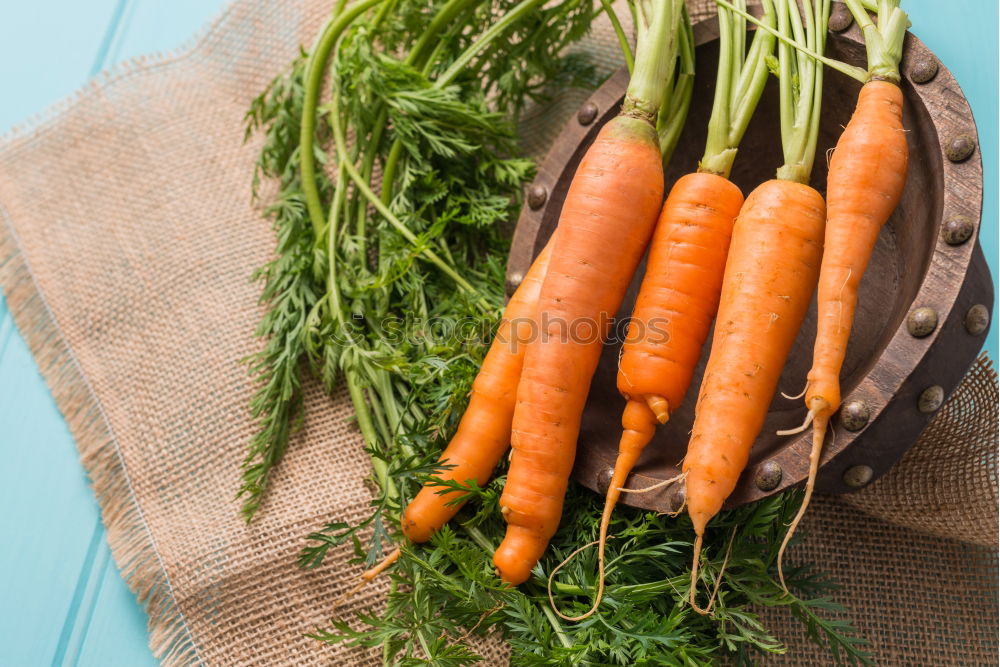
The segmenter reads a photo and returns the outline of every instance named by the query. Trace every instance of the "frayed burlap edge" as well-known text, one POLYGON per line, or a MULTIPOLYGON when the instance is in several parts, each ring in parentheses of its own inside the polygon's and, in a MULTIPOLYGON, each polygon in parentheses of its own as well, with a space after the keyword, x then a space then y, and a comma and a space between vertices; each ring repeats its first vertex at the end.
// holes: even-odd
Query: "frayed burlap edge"
POLYGON ((170 580, 157 549, 156 542, 133 492, 129 473, 108 420, 49 306, 36 283, 7 210, 0 203, 0 280, 13 321, 25 340, 45 381, 69 427, 97 498, 111 551, 125 581, 143 607, 148 617, 149 645, 153 654, 165 667, 171 667, 199 662, 198 648, 190 632, 183 612, 176 603, 170 580))

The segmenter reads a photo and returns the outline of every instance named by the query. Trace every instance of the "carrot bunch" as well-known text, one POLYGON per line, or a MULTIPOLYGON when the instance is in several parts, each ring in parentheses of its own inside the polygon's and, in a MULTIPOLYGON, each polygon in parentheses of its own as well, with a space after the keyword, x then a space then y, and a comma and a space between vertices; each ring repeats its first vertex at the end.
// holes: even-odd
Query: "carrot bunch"
MULTIPOLYGON (((766 31, 758 31, 747 53, 745 45, 746 22, 733 11, 719 9, 720 56, 714 101, 705 153, 695 173, 685 175, 675 183, 660 212, 650 246, 646 268, 619 361, 618 389, 627 400, 622 417, 622 434, 599 528, 598 550, 598 586, 591 610, 567 620, 582 620, 597 611, 604 589, 605 548, 610 517, 631 471, 655 433, 656 424, 668 422, 671 412, 679 407, 690 384, 719 302, 723 272, 734 221, 743 203, 743 194, 728 178, 741 139, 763 91, 768 74, 767 59, 773 51, 775 38, 766 31)), ((764 22, 774 24, 773 4, 766 0, 764 22)))

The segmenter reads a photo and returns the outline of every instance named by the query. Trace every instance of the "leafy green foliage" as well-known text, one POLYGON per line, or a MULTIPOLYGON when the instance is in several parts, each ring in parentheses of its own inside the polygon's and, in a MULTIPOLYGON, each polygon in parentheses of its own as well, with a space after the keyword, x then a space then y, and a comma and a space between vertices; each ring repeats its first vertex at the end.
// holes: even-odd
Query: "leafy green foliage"
MULTIPOLYGON (((258 332, 266 341, 250 368, 261 384, 251 408, 260 426, 244 465, 245 514, 249 520, 263 499, 268 475, 281 458, 301 413, 304 373, 314 373, 330 391, 342 381, 348 389, 373 467, 376 491, 369 517, 353 526, 336 520, 309 536, 298 564, 315 569, 339 547, 351 546, 354 563, 370 567, 399 543, 402 556, 385 575, 392 585, 384 610, 332 621, 312 634, 318 641, 380 647, 386 664, 466 665, 477 659, 468 637, 499 629, 511 644, 515 665, 605 664, 708 665, 724 653, 741 658, 784 649, 759 621, 753 605, 790 606, 816 637, 847 658, 865 656, 849 625, 824 619, 833 610, 824 580, 804 570, 792 573, 792 584, 812 599, 786 598, 771 576, 778 528, 794 509, 797 499, 788 495, 722 515, 711 525, 699 586, 707 590, 724 577, 713 615, 700 617, 687 606, 691 529, 688 521, 622 507, 613 520, 605 603, 596 615, 577 625, 563 621, 551 610, 545 590, 546 575, 575 548, 596 536, 601 508, 596 496, 572 485, 561 528, 531 581, 515 590, 502 586, 490 561, 505 528, 498 506, 505 464, 489 484, 444 482, 440 491, 461 490, 469 501, 455 525, 440 529, 430 544, 414 547, 402 543, 396 529, 404 504, 441 469, 436 459, 457 424, 500 311, 506 244, 503 228, 519 206, 521 185, 532 177, 532 163, 518 156, 514 126, 520 109, 553 82, 594 84, 595 71, 581 57, 561 57, 565 47, 585 33, 595 12, 591 1, 385 0, 348 27, 332 50, 327 106, 304 109, 305 72, 317 65, 306 52, 255 101, 247 117, 248 133, 263 132, 263 145, 255 176, 255 192, 277 183, 266 209, 279 239, 275 259, 257 272, 268 309, 258 332), (320 173, 317 185, 326 220, 321 225, 307 214, 299 161, 301 119, 319 113, 313 151, 320 173), (408 233, 379 213, 366 193, 347 178, 348 166, 356 170, 408 233), (483 45, 478 37, 510 11, 519 16, 499 38, 483 45), (437 79, 467 55, 469 63, 445 83, 437 79), (346 131, 346 147, 330 129, 333 119, 346 131), (732 554, 724 574, 721 565, 735 526, 732 554), (431 33, 440 11, 454 16, 431 33), (459 289, 453 272, 470 284, 459 289), (445 266, 426 260, 431 251, 445 266)), ((590 605, 597 555, 589 549, 567 564, 554 584, 562 610, 575 614, 590 605)))

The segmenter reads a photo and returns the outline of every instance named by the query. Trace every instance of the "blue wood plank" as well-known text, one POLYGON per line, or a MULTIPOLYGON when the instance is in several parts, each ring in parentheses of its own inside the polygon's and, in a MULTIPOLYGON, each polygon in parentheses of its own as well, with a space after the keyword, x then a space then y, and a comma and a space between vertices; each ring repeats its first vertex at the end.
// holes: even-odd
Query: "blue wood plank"
POLYGON ((91 0, 76 2, 50 0, 31 2, 3 2, 3 17, 0 21, 0 80, 9 94, 4 94, 0 110, 0 132, 4 132, 12 125, 38 112, 76 90, 90 74, 101 53, 101 46, 121 0, 91 0))
POLYGON ((0 454, 5 462, 0 468, 0 534, 7 535, 0 557, 0 644, 0 665, 28 665, 49 663, 54 656, 65 621, 73 609, 78 580, 89 575, 88 551, 97 518, 97 508, 64 421, 59 414, 27 348, 19 334, 7 337, 0 363, 0 454))

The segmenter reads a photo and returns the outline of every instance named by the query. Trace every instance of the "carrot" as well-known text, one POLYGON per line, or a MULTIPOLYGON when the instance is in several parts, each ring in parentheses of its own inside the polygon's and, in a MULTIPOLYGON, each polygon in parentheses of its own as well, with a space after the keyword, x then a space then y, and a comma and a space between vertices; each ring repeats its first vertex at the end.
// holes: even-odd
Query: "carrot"
POLYGON ((539 303, 541 335, 528 344, 513 417, 511 462, 500 504, 508 525, 505 537, 494 554, 494 562, 503 581, 515 585, 526 580, 558 526, 568 479, 574 460, 581 415, 606 334, 651 235, 663 198, 662 156, 654 123, 666 92, 668 73, 674 66, 683 8, 682 0, 659 0, 639 4, 640 20, 635 66, 621 114, 604 125, 580 162, 564 202, 549 270, 543 283, 539 303))
MULTIPOLYGON (((511 423, 515 394, 511 389, 518 381, 527 344, 537 332, 537 312, 540 289, 551 256, 553 244, 551 239, 536 259, 507 304, 499 326, 474 382, 469 402, 454 436, 439 458, 439 462, 447 466, 434 479, 464 482, 474 479, 480 486, 487 481, 509 444, 511 423)), ((425 484, 404 510, 401 519, 401 530, 408 539, 416 543, 426 542, 462 508, 461 491, 445 491, 431 481, 425 484)), ((362 574, 361 581, 340 599, 345 601, 399 559, 402 550, 398 547, 385 556, 383 560, 362 574)))
MULTIPOLYGON (((455 434, 438 460, 451 467, 434 476, 438 479, 464 482, 474 479, 479 486, 485 484, 509 444, 516 389, 527 345, 533 335, 537 333, 537 306, 543 278, 547 271, 553 245, 551 239, 536 259, 508 303, 496 334, 472 387, 471 397, 455 434)), ((454 502, 462 493, 456 490, 443 493, 441 487, 427 483, 403 511, 401 523, 404 535, 413 542, 425 542, 459 511, 463 503, 454 502)))
POLYGON ((838 141, 831 160, 827 182, 828 214, 825 237, 825 249, 819 276, 817 332, 805 396, 808 412, 805 427, 812 421, 812 443, 809 472, 803 501, 785 536, 778 555, 778 568, 781 584, 785 587, 782 565, 784 552, 811 499, 829 420, 841 405, 840 373, 844 360, 857 302, 859 284, 869 262, 880 231, 901 198, 908 166, 908 146, 902 120, 903 95, 899 85, 898 65, 904 34, 910 22, 896 0, 879 2, 878 28, 874 25, 863 7, 853 0, 847 3, 865 34, 870 68, 851 119, 838 141))
MULTIPOLYGON (((694 425, 683 467, 686 503, 695 533, 689 600, 696 612, 708 613, 696 604, 696 588, 701 547, 707 524, 722 508, 748 461, 750 450, 763 425, 782 370, 815 290, 821 259, 826 210, 822 195, 807 185, 814 157, 822 87, 822 68, 814 60, 796 59, 791 47, 783 42, 779 49, 782 140, 785 163, 778 171, 778 178, 758 186, 747 198, 736 221, 726 265, 721 298, 712 346, 696 408, 694 425)), ((791 0, 777 0, 779 32, 807 42, 809 48, 822 52, 830 0, 815 0, 815 5, 804 4, 805 31, 796 5, 791 0)))
MULTIPOLYGON (((628 331, 619 362, 618 388, 627 401, 622 417, 623 430, 599 528, 598 547, 598 587, 590 610, 573 618, 554 611, 565 620, 580 621, 597 611, 604 591, 605 550, 610 517, 631 471, 655 433, 656 423, 665 423, 682 402, 688 388, 718 306, 724 268, 733 225, 743 203, 743 194, 728 178, 740 142, 766 83, 767 62, 776 41, 767 31, 759 31, 745 55, 746 21, 730 10, 719 9, 720 55, 714 100, 705 153, 696 172, 676 181, 663 207, 652 239, 645 273, 630 320, 628 331)), ((774 23, 773 2, 764 0, 764 22, 774 23)), ((737 4, 745 9, 745 0, 737 4)))

